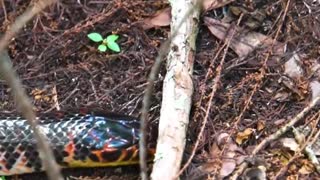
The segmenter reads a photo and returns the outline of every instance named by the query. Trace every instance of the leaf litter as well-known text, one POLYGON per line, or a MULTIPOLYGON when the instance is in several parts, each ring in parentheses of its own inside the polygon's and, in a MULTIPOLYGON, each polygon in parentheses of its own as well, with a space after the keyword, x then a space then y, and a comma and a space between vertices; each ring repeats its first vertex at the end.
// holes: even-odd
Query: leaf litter
MULTIPOLYGON (((183 179, 191 179, 194 171, 202 171, 203 179, 216 177, 229 178, 241 163, 246 162, 250 165, 243 173, 244 178, 258 177, 262 179, 274 177, 281 167, 287 167, 284 177, 315 178, 314 164, 304 155, 300 156, 295 163, 287 164, 294 155, 292 151, 297 149, 298 142, 294 143, 291 132, 283 134, 283 138, 290 138, 276 146, 270 145, 253 158, 249 158, 255 146, 265 138, 287 123, 314 99, 319 96, 319 43, 316 16, 317 6, 308 2, 302 3, 292 2, 283 24, 280 20, 285 8, 285 2, 271 1, 260 2, 236 1, 205 1, 200 30, 197 42, 196 61, 194 67, 194 78, 195 90, 193 102, 201 110, 193 110, 189 127, 185 155, 190 151, 204 115, 201 109, 205 109, 208 103, 207 95, 213 83, 214 73, 221 57, 220 51, 224 42, 229 39, 232 51, 228 50, 221 80, 208 121, 196 154, 189 168, 183 175, 183 179), (266 72, 261 85, 253 96, 248 109, 243 109, 256 83, 261 70, 266 72), (234 120, 241 116, 238 126, 234 126, 234 120), (271 50, 270 56, 265 65, 264 60, 271 50), (277 29, 280 29, 278 38, 274 40, 277 29), (237 26, 240 16, 245 16, 237 26), (215 55, 218 59, 213 62, 215 55)), ((42 111, 52 108, 53 102, 45 100, 47 95, 46 87, 57 87, 57 97, 63 108, 95 105, 104 106, 110 110, 139 116, 139 107, 147 73, 150 69, 157 52, 158 45, 167 37, 171 16, 167 1, 130 3, 126 1, 122 1, 103 3, 94 1, 84 2, 80 8, 77 0, 67 3, 59 2, 56 9, 50 9, 51 14, 38 16, 37 23, 28 25, 22 34, 14 39, 9 49, 17 70, 37 106, 37 110, 42 111), (116 33, 121 35, 120 43, 123 53, 118 55, 102 55, 94 52, 86 40, 86 32, 103 32, 103 35, 116 33), (64 19, 56 18, 63 15, 64 19), (27 42, 38 42, 33 44, 27 42), (49 44, 50 48, 45 48, 49 44)), ((94 178, 103 177, 120 179, 137 178, 138 167, 121 172, 110 176, 104 168, 74 173, 81 177, 90 178, 82 174, 89 174, 94 178)), ((161 99, 161 79, 156 84, 155 99, 150 117, 156 130, 160 109, 158 105, 161 99)), ((13 111, 14 104, 10 102, 7 87, 2 82, 1 89, 3 102, 1 108, 13 111)), ((317 115, 317 106, 297 124, 304 126, 311 122, 315 122, 317 115)), ((5 1, 8 14, 13 17, 16 8, 9 1, 5 1)), ((17 9, 22 10, 28 6, 24 1, 17 9)), ((31 174, 21 178, 27 179, 34 178, 31 174)), ((162 68, 161 75, 166 72, 162 68)), ((4 23, 2 29, 6 28, 4 23)))

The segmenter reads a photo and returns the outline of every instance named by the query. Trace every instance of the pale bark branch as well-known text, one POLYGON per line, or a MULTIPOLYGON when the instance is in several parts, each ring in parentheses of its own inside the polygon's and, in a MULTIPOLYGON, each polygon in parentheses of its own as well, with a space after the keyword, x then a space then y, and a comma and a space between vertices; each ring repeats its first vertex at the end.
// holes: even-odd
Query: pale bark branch
POLYGON ((157 180, 167 180, 174 179, 179 172, 186 139, 186 132, 189 122, 189 117, 191 106, 191 101, 193 90, 192 76, 195 48, 195 42, 198 31, 198 26, 200 10, 200 6, 196 0, 176 0, 171 2, 172 10, 171 32, 177 31, 170 46, 170 50, 167 61, 167 73, 164 80, 163 91, 163 97, 159 125, 159 132, 155 161, 151 178, 157 180), (188 17, 184 19, 184 15, 190 13, 188 17))

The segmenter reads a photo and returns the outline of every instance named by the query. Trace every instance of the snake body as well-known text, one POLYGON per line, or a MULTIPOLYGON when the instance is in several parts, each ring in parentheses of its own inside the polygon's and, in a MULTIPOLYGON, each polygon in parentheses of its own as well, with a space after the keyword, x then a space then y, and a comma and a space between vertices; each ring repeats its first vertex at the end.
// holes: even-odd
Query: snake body
MULTIPOLYGON (((139 155, 138 157, 139 125, 139 120, 133 117, 104 113, 81 112, 73 113, 58 112, 51 114, 44 114, 37 117, 39 123, 38 128, 47 138, 49 144, 53 151, 56 161, 62 168, 73 167, 92 167, 115 166, 135 164, 138 163, 139 155)), ((26 120, 22 117, 11 114, 0 114, 0 175, 10 175, 37 172, 44 170, 40 160, 39 153, 36 147, 36 141, 33 136, 31 128, 26 120)), ((149 157, 154 154, 154 149, 147 149, 149 157)))

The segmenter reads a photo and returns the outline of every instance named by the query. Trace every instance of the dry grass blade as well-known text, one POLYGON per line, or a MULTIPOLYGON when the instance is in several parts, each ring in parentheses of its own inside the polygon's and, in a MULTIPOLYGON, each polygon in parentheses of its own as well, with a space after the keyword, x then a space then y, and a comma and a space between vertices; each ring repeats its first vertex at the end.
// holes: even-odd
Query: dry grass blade
POLYGON ((11 64, 10 59, 5 49, 10 42, 13 37, 20 31, 23 26, 37 14, 47 7, 55 2, 55 0, 49 0, 47 1, 38 1, 29 9, 16 19, 16 20, 0 41, 0 71, 3 78, 8 84, 12 89, 13 94, 16 102, 23 114, 26 118, 31 126, 35 136, 39 150, 42 163, 47 172, 49 179, 62 180, 63 178, 60 172, 60 169, 56 163, 52 152, 43 135, 37 127, 36 117, 33 111, 33 107, 28 98, 25 92, 22 87, 22 85, 14 71, 11 64))

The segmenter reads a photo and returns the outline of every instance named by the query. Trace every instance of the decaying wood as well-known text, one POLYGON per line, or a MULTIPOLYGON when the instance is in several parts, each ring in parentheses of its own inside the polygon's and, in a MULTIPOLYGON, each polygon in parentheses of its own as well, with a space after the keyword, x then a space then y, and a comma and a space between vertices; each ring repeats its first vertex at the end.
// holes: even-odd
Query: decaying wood
POLYGON ((159 126, 159 134, 153 171, 151 177, 156 180, 167 180, 174 179, 179 171, 181 163, 182 155, 184 150, 186 137, 186 131, 189 121, 189 116, 191 105, 191 99, 193 92, 192 76, 195 48, 195 41, 198 30, 198 26, 200 7, 196 4, 197 0, 176 0, 171 2, 172 12, 171 32, 177 29, 177 33, 172 40, 170 47, 170 51, 167 58, 167 73, 164 80, 163 89, 163 96, 159 126), (183 19, 183 15, 188 13, 190 9, 195 8, 185 20, 183 19))

